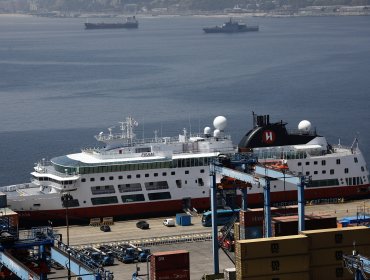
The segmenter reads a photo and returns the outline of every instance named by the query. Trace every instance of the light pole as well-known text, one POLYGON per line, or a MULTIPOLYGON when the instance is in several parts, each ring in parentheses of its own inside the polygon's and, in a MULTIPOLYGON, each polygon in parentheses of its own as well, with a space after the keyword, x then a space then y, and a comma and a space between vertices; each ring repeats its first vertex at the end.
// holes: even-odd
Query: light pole
POLYGON ((65 209, 66 224, 67 234, 67 243, 68 261, 68 280, 71 280, 71 276, 70 261, 70 257, 69 238, 69 225, 68 212, 68 208, 71 200, 73 200, 73 196, 68 193, 64 193, 61 197, 62 204, 65 209))

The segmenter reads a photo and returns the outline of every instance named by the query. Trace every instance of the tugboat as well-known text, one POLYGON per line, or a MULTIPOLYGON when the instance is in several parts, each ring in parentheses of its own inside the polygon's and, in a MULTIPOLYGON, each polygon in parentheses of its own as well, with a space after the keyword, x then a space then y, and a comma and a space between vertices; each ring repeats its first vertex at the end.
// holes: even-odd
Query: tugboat
POLYGON ((210 27, 203 28, 204 32, 207 33, 233 33, 244 32, 255 31, 259 31, 259 27, 258 25, 252 26, 247 26, 246 24, 237 22, 232 20, 230 17, 229 21, 225 22, 224 24, 220 26, 210 27))
POLYGON ((97 23, 90 23, 86 22, 85 25, 85 29, 107 29, 126 28, 130 28, 130 29, 134 28, 138 28, 138 21, 135 16, 131 17, 128 17, 125 22, 119 23, 120 22, 114 23, 103 23, 105 22, 97 23))

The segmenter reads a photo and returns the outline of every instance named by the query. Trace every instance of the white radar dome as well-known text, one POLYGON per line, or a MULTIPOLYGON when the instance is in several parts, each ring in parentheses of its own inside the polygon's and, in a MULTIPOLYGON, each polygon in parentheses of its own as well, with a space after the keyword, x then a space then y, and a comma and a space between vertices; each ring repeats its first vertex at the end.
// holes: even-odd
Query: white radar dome
POLYGON ((215 138, 216 138, 220 137, 221 133, 222 132, 218 129, 214 130, 214 134, 213 132, 215 138))
POLYGON ((298 125, 298 129, 303 132, 308 132, 311 128, 311 123, 307 120, 302 120, 298 125))
POLYGON ((206 135, 210 135, 211 133, 211 128, 209 127, 205 127, 204 130, 204 134, 206 135))
POLYGON ((213 123, 214 127, 219 130, 222 131, 224 130, 227 125, 227 119, 223 116, 218 116, 214 119, 213 123))

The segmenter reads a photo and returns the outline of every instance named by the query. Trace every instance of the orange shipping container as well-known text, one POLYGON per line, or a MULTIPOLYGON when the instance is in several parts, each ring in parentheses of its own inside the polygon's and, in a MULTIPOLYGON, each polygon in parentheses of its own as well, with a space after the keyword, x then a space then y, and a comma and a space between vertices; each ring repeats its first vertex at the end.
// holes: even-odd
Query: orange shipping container
POLYGON ((262 238, 247 240, 241 240, 236 242, 235 250, 235 254, 236 258, 241 260, 261 258, 277 257, 294 255, 307 254, 308 252, 309 245, 307 236, 301 235, 293 235, 291 236, 287 236, 266 238, 262 238))
POLYGON ((369 244, 370 236, 370 228, 363 226, 357 226, 359 227, 343 228, 337 228, 318 230, 304 231, 300 233, 306 235, 309 239, 310 246, 310 250, 329 248, 346 247, 353 246, 354 241, 358 245, 364 245, 369 244))
POLYGON ((151 279, 156 280, 172 280, 176 279, 183 280, 190 280, 190 272, 189 270, 181 269, 176 269, 178 270, 173 270, 159 271, 155 272, 153 276, 151 276, 151 279))
POLYGON ((354 279, 354 275, 349 272, 346 268, 341 265, 336 265, 334 266, 328 266, 314 267, 310 269, 310 278, 313 280, 334 280, 338 279, 343 280, 352 280, 354 279))
POLYGON ((302 273, 298 273, 280 274, 270 275, 258 277, 254 277, 240 278, 236 278, 239 280, 310 280, 309 273, 310 272, 300 272, 302 273))
MULTIPOLYGON (((314 250, 310 251, 309 256, 310 254, 310 265, 311 267, 320 266, 341 265, 342 263, 343 257, 342 259, 343 254, 352 255, 353 246, 348 247, 332 248, 314 250)), ((361 254, 366 256, 370 256, 370 244, 368 245, 366 245, 356 246, 356 250, 361 254)), ((369 242, 370 243, 370 239, 369 242)))
POLYGON ((255 259, 249 260, 244 260, 236 259, 236 269, 241 278, 262 276, 276 274, 283 274, 301 272, 305 272, 309 270, 309 255, 296 255, 294 256, 290 256, 270 258, 255 259))
POLYGON ((170 251, 153 253, 151 257, 150 265, 151 269, 151 274, 158 271, 174 270, 179 269, 188 270, 190 269, 189 258, 189 252, 184 250, 178 250, 176 251, 170 251))

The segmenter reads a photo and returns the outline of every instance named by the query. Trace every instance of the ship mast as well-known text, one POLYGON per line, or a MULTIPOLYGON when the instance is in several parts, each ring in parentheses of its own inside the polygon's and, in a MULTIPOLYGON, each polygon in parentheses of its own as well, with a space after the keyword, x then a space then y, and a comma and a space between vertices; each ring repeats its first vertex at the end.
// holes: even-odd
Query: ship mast
POLYGON ((138 126, 138 122, 131 117, 127 117, 126 120, 127 121, 118 122, 122 125, 120 125, 120 129, 122 132, 122 136, 121 134, 122 139, 127 139, 128 143, 130 143, 131 144, 136 135, 133 132, 133 127, 137 127, 138 126))

